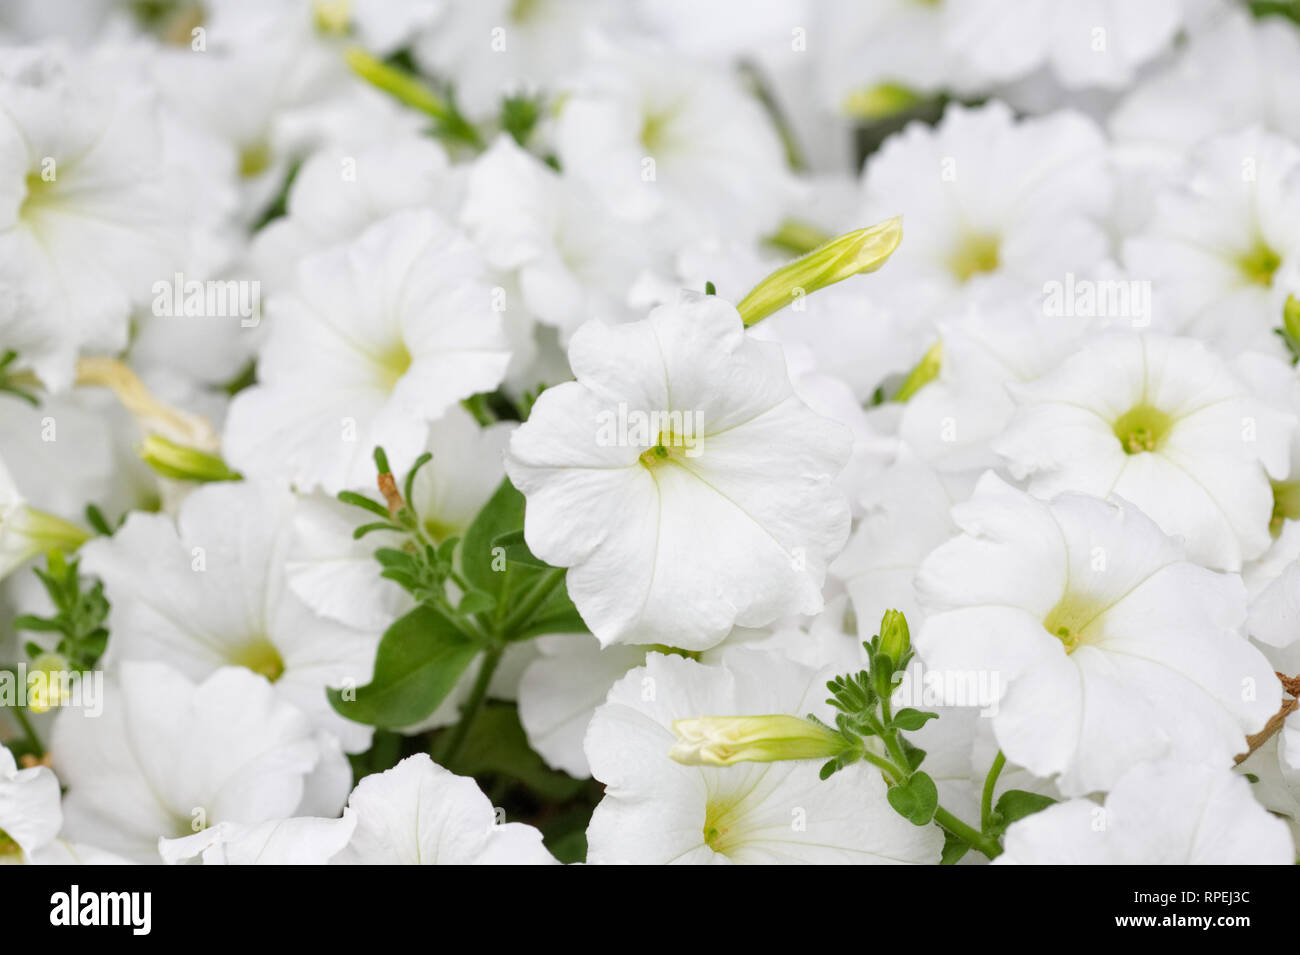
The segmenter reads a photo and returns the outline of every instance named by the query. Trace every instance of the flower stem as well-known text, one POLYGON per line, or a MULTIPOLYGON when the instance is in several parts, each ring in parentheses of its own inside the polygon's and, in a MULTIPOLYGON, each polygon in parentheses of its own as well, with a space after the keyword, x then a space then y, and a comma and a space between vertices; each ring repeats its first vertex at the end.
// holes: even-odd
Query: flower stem
MULTIPOLYGON (((941 806, 937 806, 934 815, 934 821, 946 830, 964 841, 991 860, 1001 854, 1002 849, 997 840, 987 836, 962 821, 941 806)), ((867 751, 862 754, 864 759, 881 769, 888 785, 892 786, 906 778, 908 774, 892 763, 867 751)))
POLYGON ((30 745, 35 751, 37 758, 43 757, 46 751, 28 716, 24 706, 14 706, 11 710, 27 738, 30 745))
POLYGON ((462 709, 462 715, 440 752, 438 762, 445 767, 450 768, 465 743, 471 728, 486 699, 487 690, 503 652, 501 648, 493 648, 485 651, 484 656, 469 697, 462 709))
POLYGON ((990 830, 993 812, 993 798, 997 780, 1005 765, 1006 759, 1003 753, 999 750, 986 777, 983 789, 981 803, 981 830, 986 833, 990 830))
POLYGON ((881 769, 888 785, 893 785, 900 781, 904 775, 893 763, 864 749, 861 755, 863 759, 881 769))
POLYGON ((985 836, 957 818, 941 806, 936 809, 934 817, 935 821, 946 830, 966 842, 991 860, 1001 854, 1002 849, 997 841, 985 836))

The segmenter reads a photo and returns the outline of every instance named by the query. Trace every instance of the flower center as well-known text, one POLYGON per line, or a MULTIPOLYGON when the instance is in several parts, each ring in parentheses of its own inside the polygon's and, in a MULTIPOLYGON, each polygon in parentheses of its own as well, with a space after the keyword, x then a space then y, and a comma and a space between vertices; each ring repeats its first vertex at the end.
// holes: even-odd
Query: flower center
POLYGON ((423 520, 424 529, 435 543, 439 543, 462 533, 464 529, 439 519, 433 515, 429 515, 423 520))
POLYGON ((264 142, 257 142, 243 148, 240 153, 238 170, 240 177, 247 179, 255 177, 264 172, 271 166, 272 156, 269 145, 264 142))
POLYGON ((404 342, 398 341, 375 358, 381 382, 386 389, 391 389, 396 383, 409 369, 412 363, 412 357, 404 342))
POLYGON ((1281 532, 1284 521, 1290 519, 1300 519, 1300 481, 1273 481, 1272 485, 1274 505, 1270 522, 1270 532, 1275 537, 1281 532))
POLYGON ((991 272, 999 267, 999 240, 995 237, 987 234, 971 233, 966 235, 950 256, 948 264, 953 274, 962 282, 966 282, 977 274, 991 272))
POLYGON ((640 142, 649 154, 657 154, 662 152, 667 144, 668 131, 675 116, 673 109, 649 110, 644 117, 640 135, 640 142))
POLYGON ((332 36, 346 36, 351 28, 352 4, 351 0, 316 0, 313 9, 313 16, 316 27, 321 33, 332 36))
POLYGON ((1156 450, 1172 428, 1174 421, 1168 414, 1153 406, 1144 403, 1135 406, 1123 414, 1114 422, 1113 429, 1115 435, 1126 453, 1132 455, 1156 450))
POLYGON ((526 23, 537 14, 542 5, 541 0, 513 0, 509 10, 508 16, 511 21, 517 23, 526 23))
POLYGON ((1099 615, 1104 608, 1087 596, 1067 592, 1043 620, 1043 626, 1048 632, 1061 641, 1067 654, 1071 653, 1083 642, 1084 632, 1099 615))
POLYGON ((284 662, 277 650, 266 638, 259 638, 238 649, 231 655, 231 663, 243 667, 266 677, 273 683, 283 675, 285 668, 284 662))
POLYGON ((1270 247, 1261 240, 1256 240, 1254 247, 1238 259, 1238 264, 1243 274, 1249 282, 1267 287, 1271 286, 1274 275, 1281 264, 1281 259, 1270 247))
POLYGON ((642 465, 652 470, 672 461, 685 457, 686 446, 682 439, 672 431, 660 431, 655 444, 640 455, 639 459, 642 465))
POLYGON ((723 855, 727 855, 739 848, 743 841, 740 826, 742 819, 742 800, 731 796, 711 796, 706 806, 706 812, 703 832, 705 843, 714 851, 723 855))
POLYGON ((8 857, 20 855, 22 850, 20 846, 2 829, 0 829, 0 861, 7 861, 8 857))
POLYGON ((55 190, 56 184, 55 180, 48 180, 38 171, 29 173, 26 178, 26 195, 20 210, 20 218, 25 218, 33 212, 48 207, 57 194, 55 190))

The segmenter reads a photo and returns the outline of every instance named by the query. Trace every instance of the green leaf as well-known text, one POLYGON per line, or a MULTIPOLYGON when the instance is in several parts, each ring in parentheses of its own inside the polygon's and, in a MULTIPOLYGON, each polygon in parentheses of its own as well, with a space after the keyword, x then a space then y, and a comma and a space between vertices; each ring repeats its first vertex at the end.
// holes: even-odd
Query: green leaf
POLYGON ((917 710, 912 708, 904 708, 894 714, 893 723, 897 728, 908 732, 918 730, 929 720, 938 718, 938 713, 917 710))
POLYGON ((95 504, 91 503, 86 505, 85 516, 88 524, 99 534, 103 536, 112 536, 113 531, 101 511, 95 504))
POLYGON ((413 499, 413 489, 414 481, 419 470, 433 458, 432 453, 426 451, 418 457, 406 474, 404 481, 404 499, 408 506, 413 499))
POLYGON ((385 727, 405 727, 423 720, 441 703, 482 648, 457 627, 453 620, 434 607, 422 604, 394 622, 383 635, 378 649, 372 682, 355 690, 355 699, 343 699, 344 690, 328 689, 328 697, 335 710, 349 719, 369 725, 385 727))
MULTIPOLYGON (((521 598, 550 567, 532 555, 523 538, 524 498, 505 478, 466 531, 459 550, 461 572, 470 585, 496 597, 498 613, 507 617, 521 598)), ((589 631, 561 584, 557 586, 524 624, 503 636, 512 641, 523 640, 536 635, 554 633, 581 633, 589 631)))
POLYGON ((927 752, 911 743, 906 739, 900 737, 898 741, 908 761, 908 769, 914 771, 922 764, 927 752))
POLYGON ((492 542, 492 549, 500 548, 504 553, 504 557, 507 562, 538 568, 547 568, 551 566, 536 557, 527 546, 522 530, 517 530, 494 538, 492 542))
POLYGON ((375 531, 387 531, 400 533, 404 530, 400 527, 387 521, 380 522, 371 522, 358 526, 353 532, 353 538, 358 540, 375 531))
POLYGON ((525 147, 542 114, 542 104, 541 99, 522 95, 504 97, 500 114, 500 127, 512 136, 520 147, 525 147))
POLYGON ((510 642, 518 641, 541 635, 551 634, 588 633, 589 629, 569 597, 565 586, 562 581, 551 593, 529 620, 505 636, 510 642))
POLYGON ((57 619, 46 619, 24 613, 13 620, 13 626, 14 630, 41 632, 62 632, 64 628, 57 619))
POLYGON ((458 612, 465 615, 489 612, 495 608, 497 599, 492 595, 480 590, 469 590, 461 599, 458 606, 458 612))
POLYGON ((928 825, 932 820, 938 805, 938 795, 937 788, 932 779, 925 773, 918 772, 887 790, 887 797, 890 804, 898 813, 915 825, 920 826, 928 825))
POLYGON ((418 560, 412 553, 396 548, 387 547, 377 549, 373 555, 377 562, 383 567, 387 569, 395 568, 413 572, 417 571, 419 564, 418 560))
POLYGON ((431 557, 436 557, 437 562, 444 564, 449 565, 453 562, 454 557, 459 538, 455 537, 450 537, 438 544, 436 550, 431 551, 431 557))
POLYGON ((1042 810, 1055 803, 1055 799, 1041 794, 1020 790, 1008 790, 1001 795, 994 808, 994 818, 990 833, 995 838, 999 838, 1012 823, 1042 810))
POLYGON ((515 531, 522 532, 524 517, 524 498, 506 478, 501 483, 466 531, 460 547, 461 570, 468 581, 477 588, 497 596, 501 594, 506 575, 503 561, 494 561, 493 540, 515 531))
POLYGON ((587 855, 588 847, 585 828, 574 828, 547 841, 547 847, 554 857, 563 864, 571 864, 585 861, 587 855))
POLYGON ((964 857, 971 847, 966 841, 950 832, 945 832, 945 840, 940 861, 940 865, 954 865, 964 857))

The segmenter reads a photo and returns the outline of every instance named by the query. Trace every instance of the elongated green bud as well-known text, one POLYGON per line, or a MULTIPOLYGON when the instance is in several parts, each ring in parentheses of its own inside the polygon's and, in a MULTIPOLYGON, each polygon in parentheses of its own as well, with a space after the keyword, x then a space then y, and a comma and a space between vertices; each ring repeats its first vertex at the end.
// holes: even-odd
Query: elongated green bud
POLYGON ((837 755, 845 749, 845 740, 837 733, 808 720, 788 715, 762 715, 758 716, 715 716, 673 721, 673 730, 679 740, 668 753, 673 760, 688 765, 727 766, 739 762, 768 762, 785 760, 824 759, 837 755))
POLYGON ((746 295, 737 306, 745 325, 750 326, 799 298, 855 275, 874 271, 880 268, 898 246, 902 236, 902 217, 896 217, 879 224, 838 237, 774 271, 746 295))
POLYGON ((881 621, 880 634, 880 648, 893 662, 896 667, 910 650, 910 631, 904 613, 891 609, 886 611, 881 621))
POLYGON ((141 457, 155 472, 164 477, 184 481, 207 482, 241 480, 241 475, 233 470, 217 455, 177 443, 156 434, 149 434, 145 439, 139 453, 141 457))
POLYGON ((1283 315, 1283 329, 1286 335, 1293 341, 1300 342, 1300 300, 1293 294, 1288 296, 1284 304, 1283 315))
POLYGON ((929 348, 921 360, 910 372, 892 399, 899 402, 906 402, 926 385, 937 377, 942 367, 942 342, 937 342, 929 348))
POLYGON ((893 83, 883 83, 872 87, 855 90, 846 97, 843 103, 843 112, 851 118, 867 121, 876 121, 896 115, 923 101, 923 97, 906 87, 893 83))
POLYGON ((346 63, 355 74, 376 88, 389 94, 402 103, 436 119, 442 131, 448 136, 477 147, 484 145, 478 133, 456 110, 452 104, 437 93, 417 76, 382 61, 360 47, 351 47, 344 51, 343 56, 346 63))

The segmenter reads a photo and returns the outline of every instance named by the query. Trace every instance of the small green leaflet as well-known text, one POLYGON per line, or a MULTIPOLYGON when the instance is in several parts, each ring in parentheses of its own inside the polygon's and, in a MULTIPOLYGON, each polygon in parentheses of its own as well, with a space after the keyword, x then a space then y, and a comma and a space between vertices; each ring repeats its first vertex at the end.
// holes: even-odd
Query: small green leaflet
POLYGON ((418 606, 393 623, 383 635, 378 649, 372 682, 355 690, 353 699, 344 699, 345 690, 331 689, 327 691, 332 707, 342 715, 357 722, 380 727, 405 727, 423 720, 441 703, 482 648, 465 634, 450 618, 434 607, 425 604, 418 606))

